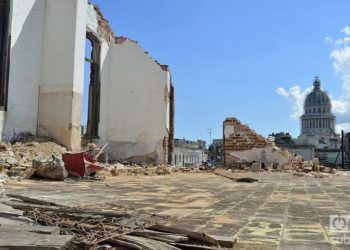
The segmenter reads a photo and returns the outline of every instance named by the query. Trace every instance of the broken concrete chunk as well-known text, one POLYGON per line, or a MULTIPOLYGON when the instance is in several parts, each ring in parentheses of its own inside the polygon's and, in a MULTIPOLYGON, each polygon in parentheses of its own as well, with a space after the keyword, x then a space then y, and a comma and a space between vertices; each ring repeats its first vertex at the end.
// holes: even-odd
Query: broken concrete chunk
POLYGON ((253 163, 251 166, 252 173, 253 172, 260 172, 261 170, 262 164, 260 163, 253 163))
POLYGON ((321 171, 324 173, 332 173, 332 168, 328 167, 323 167, 325 168, 321 171))
POLYGON ((304 167, 303 171, 307 173, 313 171, 313 167, 311 166, 307 166, 305 167, 304 167))
POLYGON ((53 155, 52 157, 39 156, 34 158, 33 161, 33 169, 35 169, 35 175, 44 178, 54 180, 61 180, 61 181, 67 178, 68 174, 64 166, 64 162, 60 159, 53 155))
POLYGON ((15 159, 13 156, 6 156, 5 158, 7 163, 10 163, 8 164, 12 165, 17 163, 16 157, 15 159))

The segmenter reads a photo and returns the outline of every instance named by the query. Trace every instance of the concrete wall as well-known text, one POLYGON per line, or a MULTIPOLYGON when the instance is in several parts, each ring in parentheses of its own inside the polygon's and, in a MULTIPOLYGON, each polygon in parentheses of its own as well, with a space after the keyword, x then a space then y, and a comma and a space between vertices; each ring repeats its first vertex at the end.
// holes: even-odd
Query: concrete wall
POLYGON ((8 112, 0 111, 1 131, 1 140, 8 140, 21 135, 19 134, 27 132, 36 134, 38 106, 38 88, 40 84, 41 78, 42 52, 46 2, 45 0, 13 0, 11 8, 11 19, 10 30, 11 36, 10 69, 8 89, 8 112))
POLYGON ((39 91, 38 134, 53 137, 74 151, 80 150, 81 138, 82 93, 83 89, 86 25, 86 14, 87 0, 67 1, 46 0, 46 13, 44 36, 42 71, 42 78, 39 91))
POLYGON ((109 143, 109 152, 113 159, 128 159, 136 162, 141 161, 162 163, 166 162, 164 144, 164 140, 167 136, 169 106, 170 76, 169 71, 164 69, 144 52, 144 50, 135 42, 128 39, 122 39, 122 41, 111 45, 110 71, 108 91, 103 91, 104 95, 101 95, 101 100, 106 99, 108 103, 101 104, 101 117, 108 117, 100 123, 100 136, 106 138, 109 143))
POLYGON ((264 148, 253 148, 248 150, 228 152, 227 159, 232 159, 236 162, 242 163, 246 162, 250 163, 254 162, 269 163, 287 163, 289 162, 288 157, 287 157, 280 152, 276 150, 272 147, 266 147, 264 148))
POLYGON ((83 83, 87 0, 62 1, 50 0, 13 0, 11 8, 11 23, 10 30, 12 38, 10 56, 10 68, 8 98, 8 111, 1 111, 0 116, 3 140, 10 140, 24 133, 38 134, 53 137, 71 149, 76 150, 80 149, 81 96, 83 83))

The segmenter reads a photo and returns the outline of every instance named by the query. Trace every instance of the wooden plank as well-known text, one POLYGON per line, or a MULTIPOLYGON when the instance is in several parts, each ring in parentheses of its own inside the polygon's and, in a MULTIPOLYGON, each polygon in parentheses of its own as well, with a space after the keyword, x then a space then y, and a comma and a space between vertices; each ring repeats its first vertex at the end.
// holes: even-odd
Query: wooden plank
POLYGON ((226 170, 220 169, 215 169, 215 171, 213 171, 214 174, 219 176, 227 178, 231 180, 236 181, 237 178, 236 177, 234 174, 226 170))
POLYGON ((188 241, 189 239, 189 237, 182 235, 178 234, 174 234, 156 231, 146 229, 142 231, 136 231, 131 233, 130 235, 132 235, 144 237, 155 238, 162 239, 166 241, 177 242, 181 242, 188 241))
POLYGON ((4 204, 13 208, 16 209, 27 211, 29 209, 33 208, 37 208, 42 209, 46 211, 57 211, 63 213, 70 213, 74 214, 78 217, 81 217, 85 215, 97 215, 105 217, 124 218, 128 218, 132 217, 129 214, 125 213, 107 212, 93 211, 88 209, 82 208, 74 208, 59 206, 59 207, 51 205, 49 205, 33 204, 15 200, 9 200, 11 201, 7 201, 3 202, 4 204))
POLYGON ((180 248, 180 249, 197 250, 213 250, 218 248, 216 247, 202 245, 198 245, 186 243, 173 243, 171 244, 180 248))
POLYGON ((14 234, 13 231, 0 231, 0 249, 27 250, 31 250, 35 249, 39 250, 43 249, 48 250, 59 250, 64 248, 69 249, 72 243, 74 236, 68 235, 59 235, 39 234, 30 232, 24 231, 19 231, 14 234))
POLYGON ((238 178, 237 179, 237 175, 229 171, 221 169, 216 169, 213 173, 219 176, 224 177, 237 182, 242 182, 249 183, 258 182, 258 180, 253 178, 248 177, 238 178))
POLYGON ((52 206, 56 206, 60 207, 61 205, 55 203, 42 200, 35 198, 24 196, 16 194, 8 194, 7 192, 6 196, 13 198, 15 198, 23 201, 40 205, 52 206))
POLYGON ((159 241, 151 239, 139 237, 137 236, 126 235, 120 238, 125 241, 126 241, 142 246, 142 249, 147 250, 155 250, 153 249, 162 250, 181 250, 181 249, 166 243, 159 241))
POLYGON ((26 232, 28 232, 40 234, 44 234, 59 235, 60 233, 60 229, 57 227, 46 226, 42 226, 36 225, 37 226, 27 225, 11 225, 1 226, 0 224, 0 234, 4 232, 11 232, 14 234, 26 232))
POLYGON ((173 227, 166 226, 157 224, 158 225, 156 225, 149 227, 149 229, 161 231, 170 233, 179 234, 185 235, 191 238, 200 242, 216 246, 219 246, 219 242, 210 236, 204 233, 190 231, 173 227))
POLYGON ((109 239, 105 241, 101 242, 101 244, 108 243, 119 246, 126 247, 129 249, 143 250, 142 246, 125 241, 118 239, 112 238, 114 239, 109 239))

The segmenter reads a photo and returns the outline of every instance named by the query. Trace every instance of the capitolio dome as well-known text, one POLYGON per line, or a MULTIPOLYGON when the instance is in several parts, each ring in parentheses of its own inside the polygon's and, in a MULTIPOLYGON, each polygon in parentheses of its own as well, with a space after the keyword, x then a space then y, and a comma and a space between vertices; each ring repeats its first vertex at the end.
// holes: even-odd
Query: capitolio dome
POLYGON ((305 113, 330 113, 331 111, 331 102, 329 97, 327 93, 322 90, 321 89, 321 83, 318 77, 315 77, 313 84, 313 88, 312 92, 308 94, 305 101, 304 106, 305 113))

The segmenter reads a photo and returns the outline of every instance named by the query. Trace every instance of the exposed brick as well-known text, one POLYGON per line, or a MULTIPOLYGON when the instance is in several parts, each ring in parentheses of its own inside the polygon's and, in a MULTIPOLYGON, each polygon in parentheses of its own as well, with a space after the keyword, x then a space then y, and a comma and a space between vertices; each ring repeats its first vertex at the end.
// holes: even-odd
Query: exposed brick
POLYGON ((248 150, 254 148, 263 148, 268 146, 272 146, 272 143, 262 136, 258 134, 253 130, 246 125, 242 124, 238 119, 234 118, 228 118, 223 122, 224 134, 223 145, 224 149, 224 153, 225 163, 229 158, 233 158, 229 154, 230 152, 248 150), (234 132, 230 134, 225 136, 225 129, 227 126, 234 127, 234 132))

